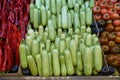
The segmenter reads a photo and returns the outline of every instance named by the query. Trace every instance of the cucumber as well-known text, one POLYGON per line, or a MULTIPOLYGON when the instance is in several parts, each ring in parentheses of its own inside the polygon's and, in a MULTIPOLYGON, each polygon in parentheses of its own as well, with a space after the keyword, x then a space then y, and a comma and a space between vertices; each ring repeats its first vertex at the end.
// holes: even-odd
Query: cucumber
POLYGON ((56 14, 57 13, 56 8, 56 0, 50 0, 51 2, 51 10, 52 14, 56 14))
POLYGON ((39 10, 36 8, 34 8, 34 28, 37 29, 39 25, 39 10))
POLYGON ((50 4, 50 0, 46 0, 45 3, 46 10, 49 10, 51 8, 50 4))
POLYGON ((67 70, 67 74, 69 75, 73 75, 75 71, 73 66, 71 53, 70 52, 67 48, 64 52, 65 57, 65 61, 67 70))
POLYGON ((76 45, 76 48, 78 48, 79 40, 77 33, 76 35, 75 33, 74 37, 76 45))
POLYGON ((48 32, 48 27, 46 25, 45 32, 49 33, 48 32))
POLYGON ((84 43, 80 43, 79 46, 80 51, 82 55, 82 62, 84 60, 84 56, 85 50, 86 47, 84 43))
POLYGON ((31 74, 34 76, 37 76, 38 73, 37 66, 34 59, 32 55, 28 55, 30 56, 27 56, 27 60, 31 74))
POLYGON ((56 0, 56 2, 57 14, 60 14, 61 12, 62 4, 62 0, 56 0))
POLYGON ((86 0, 84 4, 86 9, 89 8, 89 4, 90 0, 87 0, 87 2, 86 0))
POLYGON ((91 51, 90 47, 87 46, 85 49, 84 55, 83 58, 84 56, 83 60, 84 72, 84 73, 86 76, 90 76, 92 73, 92 63, 91 65, 92 61, 91 56, 91 51))
POLYGON ((24 42, 24 40, 21 41, 23 42, 21 42, 19 47, 20 57, 20 66, 23 68, 27 68, 28 64, 27 63, 27 59, 26 46, 24 42))
POLYGON ((82 76, 83 74, 83 72, 78 70, 77 66, 76 68, 76 73, 78 76, 82 76))
POLYGON ((70 49, 70 52, 72 57, 72 61, 74 66, 77 66, 77 50, 76 43, 74 39, 73 38, 70 42, 70 47, 69 45, 70 49))
POLYGON ((82 72, 83 68, 82 61, 82 54, 79 50, 77 53, 77 69, 82 72))
POLYGON ((26 56, 31 55, 30 48, 29 49, 28 45, 26 45, 26 53, 28 55, 26 56))
POLYGON ((94 0, 90 0, 89 5, 90 8, 93 8, 94 6, 94 0))
POLYGON ((45 31, 43 34, 43 40, 45 43, 48 38, 48 34, 49 36, 48 32, 45 31))
POLYGON ((47 20, 48 18, 47 23, 48 21, 51 17, 51 11, 49 10, 47 10, 47 20))
POLYGON ((86 41, 86 37, 88 33, 84 33, 83 36, 84 44, 87 44, 85 43, 86 41))
POLYGON ((94 47, 94 68, 97 72, 101 71, 103 64, 103 63, 102 60, 103 62, 102 55, 102 50, 99 44, 96 44, 94 47))
POLYGON ((79 14, 79 4, 77 2, 74 7, 74 12, 79 14))
POLYGON ((71 9, 74 7, 73 2, 73 0, 67 0, 68 2, 68 8, 71 9))
POLYGON ((86 30, 86 32, 91 34, 92 32, 92 31, 89 25, 86 30))
POLYGON ((41 56, 42 55, 38 54, 36 56, 36 61, 38 72, 39 76, 42 76, 42 63, 41 56))
POLYGON ((75 28, 75 29, 74 33, 79 36, 80 34, 80 29, 79 28, 75 28))
POLYGON ((54 42, 52 42, 51 45, 51 53, 55 47, 56 47, 54 42))
POLYGON ((35 60, 36 55, 39 54, 39 43, 37 39, 34 39, 32 43, 32 50, 31 48, 32 52, 31 50, 32 55, 34 58, 35 60))
POLYGON ((63 6, 62 9, 62 27, 63 29, 67 29, 68 28, 68 24, 67 15, 67 6, 63 6))
POLYGON ((60 65, 59 61, 60 63, 59 58, 59 53, 58 49, 54 48, 52 52, 52 56, 53 68, 53 72, 54 76, 60 76, 60 65))
POLYGON ((44 49, 43 50, 41 55, 42 57, 42 67, 43 77, 49 77, 50 73, 50 71, 49 60, 47 51, 44 49))
POLYGON ((73 29, 71 28, 68 29, 68 34, 73 35, 73 29))
POLYGON ((70 10, 71 17, 72 25, 74 24, 74 10, 70 10))
POLYGON ((80 11, 80 20, 81 26, 86 26, 85 21, 86 21, 85 18, 86 20, 86 15, 84 11, 80 11))
POLYGON ((54 16, 53 14, 52 17, 53 24, 56 30, 57 29, 57 25, 56 22, 57 24, 56 18, 55 14, 54 16))
POLYGON ((35 8, 34 3, 33 1, 35 0, 31 0, 30 7, 30 19, 31 23, 34 23, 34 6, 35 8))
POLYGON ((66 47, 68 50, 70 48, 70 44, 71 38, 69 34, 65 39, 66 47))
POLYGON ((41 0, 42 5, 45 6, 45 1, 47 0, 41 0))
POLYGON ((93 70, 93 74, 96 75, 100 74, 96 71, 94 70, 93 70))
POLYGON ((76 0, 73 0, 73 5, 74 7, 77 2, 76 0))
POLYGON ((65 6, 66 4, 66 0, 62 0, 62 6, 65 6))
POLYGON ((62 33, 63 33, 61 27, 60 29, 59 27, 57 32, 59 33, 57 33, 60 38, 62 33))
POLYGON ((62 76, 66 76, 67 74, 66 66, 65 63, 65 59, 63 55, 60 55, 60 62, 61 66, 60 69, 61 67, 60 71, 61 69, 61 74, 62 76))
POLYGON ((57 17, 57 24, 58 28, 62 28, 62 26, 61 21, 62 23, 61 18, 61 14, 58 14, 57 17))
POLYGON ((56 37, 55 32, 55 25, 54 27, 53 22, 50 18, 50 20, 48 20, 48 30, 49 38, 52 42, 53 41, 55 40, 55 35, 56 37))
POLYGON ((72 17, 69 11, 67 14, 68 18, 67 16, 68 20, 68 28, 71 28, 72 26, 72 17))
POLYGON ((32 38, 33 40, 34 38, 34 30, 30 28, 29 28, 27 32, 29 36, 30 35, 32 38))
POLYGON ((50 68, 49 66, 50 70, 50 76, 54 75, 53 74, 53 70, 52 63, 53 65, 52 60, 52 55, 49 51, 48 55, 49 59, 49 64, 50 68))
POLYGON ((35 6, 36 5, 39 10, 41 6, 41 0, 36 0, 35 2, 35 6))
POLYGON ((42 53, 43 49, 44 47, 45 49, 45 44, 42 42, 40 42, 40 50, 39 48, 40 52, 40 55, 42 53))
POLYGON ((55 42, 55 46, 56 46, 59 51, 60 49, 60 45, 59 47, 60 43, 60 38, 58 37, 56 37, 55 42))
POLYGON ((50 49, 51 43, 49 39, 47 39, 45 45, 46 43, 46 49, 49 53, 50 49))
POLYGON ((48 25, 47 24, 47 15, 46 10, 44 6, 41 6, 41 24, 44 26, 48 25))
POLYGON ((74 15, 74 28, 80 28, 80 23, 79 16, 77 12, 75 12, 74 15))
POLYGON ((91 62, 92 66, 92 69, 94 69, 94 45, 92 45, 90 46, 91 50, 91 54, 92 64, 91 62))
POLYGON ((60 42, 59 46, 60 50, 60 54, 64 54, 63 53, 66 47, 65 39, 65 35, 63 34, 62 33, 60 42))
POLYGON ((86 25, 90 26, 92 23, 92 10, 89 8, 87 8, 86 11, 86 20, 85 18, 86 22, 86 25))
POLYGON ((44 30, 43 26, 39 26, 38 30, 38 34, 43 37, 44 30))
POLYGON ((85 0, 77 0, 80 7, 82 4, 84 4, 83 1, 85 0))

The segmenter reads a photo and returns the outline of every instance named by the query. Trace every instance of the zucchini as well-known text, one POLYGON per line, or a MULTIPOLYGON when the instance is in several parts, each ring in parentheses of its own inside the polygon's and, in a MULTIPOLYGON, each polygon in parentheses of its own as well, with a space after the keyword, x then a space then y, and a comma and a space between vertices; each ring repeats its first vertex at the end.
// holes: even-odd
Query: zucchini
POLYGON ((45 31, 43 34, 43 41, 45 42, 48 38, 48 32, 45 31))
POLYGON ((102 55, 102 50, 99 44, 96 44, 94 47, 94 68, 97 72, 101 71, 103 64, 103 63, 102 60, 103 62, 102 55))
POLYGON ((37 29, 39 25, 39 10, 36 8, 34 8, 34 28, 37 29))
POLYGON ((81 26, 86 26, 85 21, 86 21, 85 18, 86 16, 84 11, 80 11, 80 20, 81 26))
POLYGON ((52 14, 56 14, 57 13, 56 8, 56 0, 50 0, 51 2, 51 10, 52 14))
POLYGON ((44 26, 48 25, 47 24, 47 15, 46 10, 44 6, 41 6, 41 24, 44 26))
POLYGON ((79 28, 75 28, 75 31, 74 32, 76 35, 80 35, 80 29, 79 28))
POLYGON ((42 65, 41 54, 37 54, 39 55, 36 55, 36 61, 38 72, 39 76, 42 76, 42 65))
POLYGON ((71 28, 72 26, 72 17, 69 11, 67 14, 68 18, 67 16, 68 20, 68 28, 71 28))
POLYGON ((71 38, 69 34, 65 39, 66 47, 68 50, 70 48, 70 44, 71 38))
POLYGON ((77 33, 76 35, 75 33, 74 37, 76 45, 76 48, 78 48, 79 40, 77 33))
POLYGON ((51 17, 51 11, 49 10, 47 10, 47 20, 48 18, 47 23, 48 21, 51 17))
POLYGON ((19 49, 20 55, 20 66, 23 68, 27 68, 28 64, 27 63, 27 57, 26 46, 24 42, 24 40, 22 40, 22 43, 21 41, 19 49))
POLYGON ((34 4, 34 0, 31 0, 30 7, 30 19, 31 23, 34 23, 34 9, 35 5, 34 4))
POLYGON ((42 53, 43 49, 44 47, 45 49, 45 44, 42 42, 40 42, 40 50, 39 48, 40 52, 40 55, 42 53))
POLYGON ((56 46, 59 51, 60 49, 60 45, 59 47, 60 43, 60 38, 58 37, 56 37, 55 42, 55 46, 56 46))
POLYGON ((72 25, 74 24, 74 10, 70 10, 71 17, 72 25))
POLYGON ((77 64, 77 49, 75 39, 72 39, 70 42, 70 51, 72 58, 73 65, 76 66, 77 64))
POLYGON ((70 52, 67 48, 64 52, 65 57, 65 61, 67 70, 67 74, 69 75, 73 75, 75 71, 73 66, 71 53, 70 52))
POLYGON ((74 7, 74 12, 79 14, 79 4, 77 2, 74 7))
POLYGON ((92 32, 92 31, 89 25, 86 30, 86 32, 91 34, 92 32))
POLYGON ((83 74, 83 72, 78 70, 78 67, 76 67, 76 73, 78 76, 82 76, 83 74))
POLYGON ((92 10, 90 8, 86 8, 86 20, 85 18, 86 22, 86 25, 90 26, 92 23, 92 10))
POLYGON ((74 17, 74 28, 80 28, 80 23, 79 16, 77 12, 75 12, 74 17))
POLYGON ((67 29, 68 28, 68 24, 67 15, 67 6, 63 6, 62 9, 62 27, 63 29, 67 29))
POLYGON ((82 35, 83 37, 83 35, 86 31, 86 26, 81 26, 81 27, 80 31, 81 29, 80 34, 82 35))
POLYGON ((71 9, 74 7, 73 2, 73 0, 67 0, 68 2, 68 8, 71 9))
POLYGON ((85 0, 77 0, 80 7, 82 4, 84 4, 83 1, 85 0))
POLYGON ((51 8, 50 4, 50 0, 45 0, 45 4, 46 10, 49 10, 51 8))
POLYGON ((28 55, 26 56, 31 55, 30 48, 29 49, 28 45, 26 45, 26 53, 28 55))
POLYGON ((34 76, 37 76, 38 73, 37 66, 34 59, 32 55, 28 55, 30 56, 27 56, 27 60, 31 74, 34 76))
POLYGON ((61 66, 60 69, 61 67, 60 71, 61 69, 61 74, 62 76, 66 76, 67 74, 67 72, 65 62, 65 57, 62 55, 60 55, 60 62, 61 66))
POLYGON ((49 52, 50 51, 51 41, 48 39, 47 38, 45 45, 46 43, 46 50, 49 52))
POLYGON ((36 5, 39 10, 41 6, 41 0, 36 0, 35 2, 35 6, 36 5))
POLYGON ((91 34, 87 34, 86 39, 86 45, 90 46, 91 44, 92 46, 92 35, 91 34))
POLYGON ((91 57, 92 59, 91 55, 91 51, 90 47, 87 46, 85 49, 84 55, 83 58, 83 63, 84 69, 84 73, 86 76, 90 76, 92 73, 92 61, 91 57))
POLYGON ((66 47, 65 38, 65 34, 63 34, 62 33, 61 38, 59 46, 60 50, 60 54, 64 54, 63 53, 66 47))
POLYGON ((62 6, 65 6, 66 4, 66 0, 62 0, 62 6))
POLYGON ((63 33, 61 27, 60 29, 59 27, 57 32, 59 33, 57 33, 60 38, 62 33, 63 33))
POLYGON ((52 52, 52 56, 53 68, 53 72, 54 76, 60 76, 60 65, 59 61, 60 63, 59 58, 59 53, 58 49, 54 48, 52 52))
POLYGON ((73 35, 73 29, 71 28, 68 29, 68 34, 73 35))
POLYGON ((50 71, 49 60, 47 51, 43 48, 42 55, 41 53, 42 59, 42 67, 43 77, 49 77, 50 73, 50 71))
POLYGON ((48 53, 49 63, 50 68, 49 66, 50 70, 50 76, 54 75, 53 74, 53 68, 52 63, 53 65, 52 60, 52 54, 50 53, 48 53))
POLYGON ((90 0, 89 5, 90 8, 93 8, 94 6, 94 0, 90 0))
POLYGON ((43 26, 39 26, 38 30, 38 34, 43 37, 44 30, 43 26))
POLYGON ((57 14, 60 14, 61 12, 62 4, 62 0, 56 0, 56 2, 57 14))
POLYGON ((34 31, 35 30, 31 29, 31 27, 30 27, 27 32, 29 36, 30 35, 32 38, 33 40, 34 38, 34 31))
POLYGON ((58 28, 62 28, 62 26, 61 21, 62 23, 61 18, 61 14, 58 14, 57 17, 57 24, 58 28))
POLYGON ((54 27, 53 22, 50 18, 50 20, 48 20, 48 30, 49 38, 52 42, 53 41, 55 40, 55 35, 56 37, 55 32, 55 25, 54 27))
POLYGON ((56 18, 55 14, 54 16, 53 14, 52 17, 53 24, 56 30, 57 29, 57 25, 56 22, 57 24, 56 18))

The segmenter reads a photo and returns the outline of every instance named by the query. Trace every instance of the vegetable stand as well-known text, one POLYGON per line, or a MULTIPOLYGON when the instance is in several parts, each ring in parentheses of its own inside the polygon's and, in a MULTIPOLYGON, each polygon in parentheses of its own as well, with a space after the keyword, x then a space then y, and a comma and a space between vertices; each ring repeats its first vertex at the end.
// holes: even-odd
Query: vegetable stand
POLYGON ((92 79, 90 80, 97 79, 115 79, 115 80, 119 79, 120 68, 120 45, 119 47, 120 40, 119 31, 120 23, 119 25, 120 17, 119 11, 120 9, 120 4, 119 0, 30 0, 14 0, 8 1, 10 0, 0 1, 0 10, 3 14, 0 14, 0 78, 2 79, 9 78, 17 78, 14 76, 19 76, 19 79, 54 79, 54 80, 58 79, 69 80, 73 79, 77 80, 82 79, 92 79), (13 5, 14 2, 17 5, 13 5), (8 77, 12 75, 14 77, 8 77))

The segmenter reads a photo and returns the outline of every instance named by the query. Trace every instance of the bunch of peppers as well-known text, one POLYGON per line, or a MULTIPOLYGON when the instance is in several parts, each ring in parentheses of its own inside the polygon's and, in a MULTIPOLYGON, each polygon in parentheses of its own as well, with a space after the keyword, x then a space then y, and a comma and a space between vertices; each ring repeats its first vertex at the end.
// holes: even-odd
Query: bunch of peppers
POLYGON ((0 0, 0 72, 6 72, 12 69, 14 65, 19 65, 19 46, 21 39, 25 38, 26 31, 29 18, 29 8, 30 0, 0 0))

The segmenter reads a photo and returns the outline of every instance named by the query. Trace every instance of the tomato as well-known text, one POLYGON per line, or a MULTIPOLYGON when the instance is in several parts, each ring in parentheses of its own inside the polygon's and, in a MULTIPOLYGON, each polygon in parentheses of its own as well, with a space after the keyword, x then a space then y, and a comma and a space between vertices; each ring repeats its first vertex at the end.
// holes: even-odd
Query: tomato
POLYGON ((106 22, 107 24, 111 24, 112 22, 112 20, 107 20, 106 22))
POLYGON ((114 32, 108 34, 108 39, 111 40, 115 40, 116 38, 116 33, 114 32))
POLYGON ((110 49, 111 48, 107 45, 102 45, 102 48, 105 53, 108 53, 110 49))
POLYGON ((99 13, 100 13, 101 9, 99 6, 94 6, 93 9, 93 13, 96 13, 94 14, 99 13))
POLYGON ((99 2, 98 4, 98 1, 95 1, 94 5, 97 6, 98 6, 99 2))
POLYGON ((119 38, 120 36, 120 32, 116 32, 116 34, 119 38))
POLYGON ((115 3, 118 1, 116 0, 110 0, 110 2, 115 3))
POLYGON ((114 8, 110 8, 108 12, 109 12, 109 14, 117 13, 117 10, 114 8))
POLYGON ((107 8, 110 8, 108 9, 113 8, 113 3, 112 2, 108 2, 107 4, 107 8))
POLYGON ((115 42, 114 41, 110 41, 109 40, 108 45, 111 47, 115 46, 115 42))
POLYGON ((103 44, 108 44, 108 38, 106 37, 100 37, 100 43, 103 44))
POLYGON ((119 11, 120 9, 120 3, 115 3, 114 6, 115 9, 119 11))
POLYGON ((117 19, 113 21, 113 25, 116 26, 120 26, 120 19, 117 19))
POLYGON ((107 13, 103 15, 103 19, 105 20, 109 20, 110 19, 110 15, 107 13))
POLYGON ((106 8, 107 6, 107 2, 105 1, 101 1, 103 2, 99 2, 101 3, 99 4, 101 8, 106 8))
POLYGON ((117 36, 115 40, 115 42, 119 44, 120 42, 120 37, 117 36))
POLYGON ((105 28, 106 31, 111 32, 114 30, 114 26, 111 24, 107 24, 105 28))
POLYGON ((101 14, 105 14, 109 12, 108 11, 106 8, 102 8, 101 10, 101 14))
POLYGON ((94 17, 96 21, 100 20, 102 16, 100 15, 102 14, 95 14, 94 17))
POLYGON ((113 46, 112 48, 111 46, 110 52, 113 53, 117 53, 115 54, 120 53, 120 48, 117 46, 113 46))
POLYGON ((114 13, 110 15, 112 16, 110 17, 112 20, 117 19, 119 19, 120 17, 118 13, 114 13))
POLYGON ((120 26, 116 26, 118 27, 115 27, 115 32, 120 32, 120 26))
POLYGON ((108 37, 109 32, 108 31, 104 31, 99 35, 102 37, 108 37))

